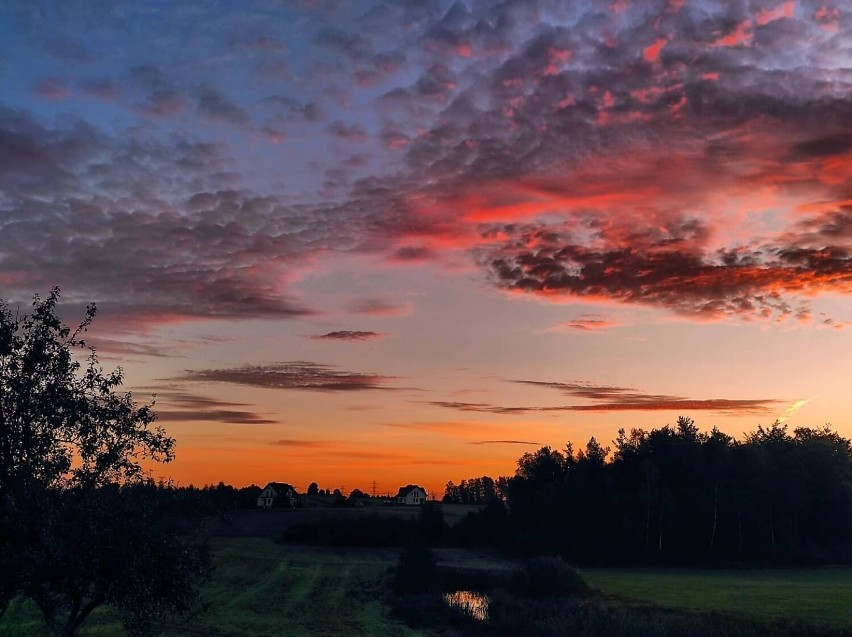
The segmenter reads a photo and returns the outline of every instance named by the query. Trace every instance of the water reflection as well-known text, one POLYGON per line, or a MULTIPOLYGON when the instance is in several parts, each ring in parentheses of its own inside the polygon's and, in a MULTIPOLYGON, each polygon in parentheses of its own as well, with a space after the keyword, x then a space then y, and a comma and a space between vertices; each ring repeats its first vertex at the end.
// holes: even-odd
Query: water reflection
POLYGON ((458 608, 467 613, 476 620, 483 621, 487 619, 488 615, 488 607, 489 601, 488 597, 484 594, 473 591, 468 591, 462 590, 444 594, 443 598, 446 604, 452 607, 458 608))

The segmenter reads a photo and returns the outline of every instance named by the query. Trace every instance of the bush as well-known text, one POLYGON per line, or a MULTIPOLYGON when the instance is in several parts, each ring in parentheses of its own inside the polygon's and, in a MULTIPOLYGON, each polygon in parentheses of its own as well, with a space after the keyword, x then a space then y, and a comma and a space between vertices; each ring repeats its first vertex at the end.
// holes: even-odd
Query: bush
POLYGON ((590 590, 577 570, 557 557, 539 557, 527 561, 513 576, 511 586, 512 590, 518 594, 534 598, 539 598, 551 596, 574 596, 585 595, 590 590))
POLYGON ((434 588, 437 581, 437 560, 432 552, 426 545, 414 544, 404 548, 400 556, 400 560, 395 572, 394 581, 394 589, 397 593, 406 594, 418 593, 428 591, 434 588))

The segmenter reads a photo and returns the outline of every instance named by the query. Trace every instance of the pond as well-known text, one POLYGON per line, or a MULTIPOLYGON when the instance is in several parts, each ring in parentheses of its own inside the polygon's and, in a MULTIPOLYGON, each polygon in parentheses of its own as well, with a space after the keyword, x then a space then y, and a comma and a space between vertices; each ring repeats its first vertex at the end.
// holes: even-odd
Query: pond
POLYGON ((449 606, 461 610, 477 620, 482 621, 486 620, 488 616, 488 611, 489 599, 487 595, 475 591, 463 590, 450 593, 445 593, 443 597, 445 603, 449 606))

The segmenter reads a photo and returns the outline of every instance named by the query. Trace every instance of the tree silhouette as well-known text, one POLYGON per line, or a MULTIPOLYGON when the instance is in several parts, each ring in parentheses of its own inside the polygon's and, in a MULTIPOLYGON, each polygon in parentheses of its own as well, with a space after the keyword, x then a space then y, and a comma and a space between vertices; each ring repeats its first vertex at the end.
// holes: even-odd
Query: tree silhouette
POLYGON ((718 560, 738 560, 786 562, 852 562, 852 442, 830 429, 796 429, 792 436, 781 423, 758 427, 740 442, 716 429, 703 434, 689 417, 679 417, 675 426, 665 426, 649 431, 620 429, 612 452, 592 438, 583 450, 576 452, 569 443, 563 453, 547 447, 521 456, 515 475, 508 482, 509 515, 495 535, 502 538, 505 548, 514 554, 557 553, 572 560, 587 562, 662 561, 670 563, 691 563, 718 560))
POLYGON ((121 368, 105 374, 93 349, 87 350, 83 338, 97 312, 90 304, 83 320, 73 332, 55 315, 60 292, 55 287, 44 301, 36 294, 30 315, 13 314, 7 304, 0 302, 0 613, 15 594, 30 597, 41 609, 50 628, 58 635, 73 635, 90 613, 101 604, 110 603, 120 610, 130 634, 143 634, 154 628, 149 620, 161 611, 182 611, 190 605, 193 581, 205 572, 204 547, 177 542, 131 485, 145 483, 142 461, 167 462, 173 458, 174 440, 152 422, 156 419, 150 405, 136 406, 130 394, 117 392, 124 379, 121 368))

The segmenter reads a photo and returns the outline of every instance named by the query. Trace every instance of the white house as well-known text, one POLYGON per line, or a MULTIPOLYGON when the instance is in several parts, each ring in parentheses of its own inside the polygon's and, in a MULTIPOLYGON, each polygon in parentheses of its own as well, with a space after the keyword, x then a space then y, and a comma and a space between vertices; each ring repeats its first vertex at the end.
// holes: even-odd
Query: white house
POLYGON ((419 505, 425 503, 428 497, 426 490, 419 486, 410 484, 404 487, 400 487, 397 497, 397 504, 414 505, 419 505))
POLYGON ((258 497, 257 502, 257 506, 262 508, 281 507, 287 507, 291 508, 295 507, 298 497, 298 495, 295 490, 290 484, 279 482, 269 482, 258 497))

